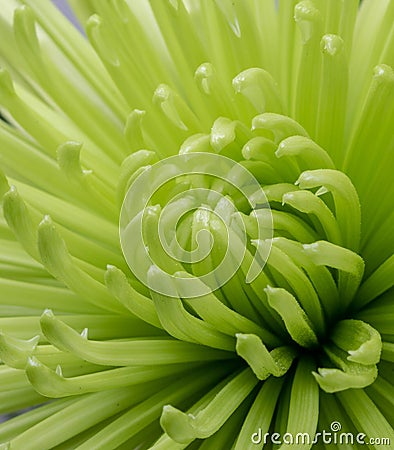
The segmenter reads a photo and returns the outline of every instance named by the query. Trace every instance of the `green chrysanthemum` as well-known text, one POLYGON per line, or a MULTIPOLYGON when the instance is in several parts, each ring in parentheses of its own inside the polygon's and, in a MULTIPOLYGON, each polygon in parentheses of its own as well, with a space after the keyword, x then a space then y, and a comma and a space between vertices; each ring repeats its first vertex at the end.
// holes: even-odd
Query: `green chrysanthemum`
POLYGON ((0 449, 20 449, 236 449, 271 448, 365 448, 360 439, 371 448, 393 448, 394 277, 393 198, 394 137, 394 0, 334 0, 222 0, 69 0, 86 28, 87 40, 46 0, 6 0, 0 7, 0 102, 4 119, 0 124, 0 192, 3 200, 0 221, 0 413, 30 410, 0 425, 0 449), (319 432, 347 432, 347 441, 319 441, 319 432), (190 293, 188 285, 202 292, 198 297, 190 293), (225 271, 216 271, 224 259, 225 271), (303 440, 291 443, 301 432, 303 440), (189 172, 184 165, 196 162, 189 172))

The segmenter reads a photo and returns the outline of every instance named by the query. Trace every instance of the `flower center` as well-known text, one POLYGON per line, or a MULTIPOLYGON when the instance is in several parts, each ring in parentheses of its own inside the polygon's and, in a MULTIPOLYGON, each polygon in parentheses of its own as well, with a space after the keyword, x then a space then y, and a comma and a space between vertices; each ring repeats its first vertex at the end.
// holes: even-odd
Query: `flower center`
MULTIPOLYGON (((176 338, 226 350, 235 348, 228 334, 235 336, 237 354, 246 361, 260 380, 286 375, 295 360, 313 356, 315 370, 313 374, 320 387, 327 392, 364 387, 376 380, 381 348, 380 334, 367 323, 349 318, 361 306, 357 294, 364 272, 364 260, 358 255, 361 217, 357 192, 347 176, 336 169, 329 155, 312 139, 301 125, 289 117, 275 113, 263 113, 242 121, 220 117, 213 123, 210 134, 195 134, 185 140, 178 155, 158 163, 154 153, 141 150, 130 155, 124 165, 124 185, 129 188, 121 212, 121 238, 124 254, 136 278, 148 287, 160 320, 167 332, 176 338)), ((248 69, 233 80, 235 91, 256 107, 263 102, 273 105, 277 100, 272 78, 262 69, 248 69), (266 83, 272 96, 267 97, 266 83)), ((164 84, 155 92, 155 100, 168 120, 178 129, 189 128, 192 119, 185 105, 164 84)), ((205 63, 196 71, 196 81, 209 93, 213 69, 205 63)), ((133 134, 142 136, 141 117, 141 113, 130 128, 133 134)))

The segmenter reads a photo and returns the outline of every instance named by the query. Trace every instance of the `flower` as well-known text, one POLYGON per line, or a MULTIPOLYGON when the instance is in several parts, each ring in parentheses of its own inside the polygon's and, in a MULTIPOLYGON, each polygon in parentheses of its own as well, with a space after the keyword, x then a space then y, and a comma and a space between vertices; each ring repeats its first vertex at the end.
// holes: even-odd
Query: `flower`
POLYGON ((0 223, 1 266, 0 405, 2 413, 34 408, 0 425, 0 448, 156 448, 254 448, 275 432, 285 447, 299 432, 304 440, 296 448, 311 448, 314 435, 341 431, 368 443, 393 442, 393 297, 394 243, 392 235, 394 79, 393 0, 333 1, 263 0, 124 0, 72 2, 77 15, 86 22, 87 41, 48 1, 10 0, 2 7, 0 26, 0 102, 4 119, 0 124, 2 208, 0 223))

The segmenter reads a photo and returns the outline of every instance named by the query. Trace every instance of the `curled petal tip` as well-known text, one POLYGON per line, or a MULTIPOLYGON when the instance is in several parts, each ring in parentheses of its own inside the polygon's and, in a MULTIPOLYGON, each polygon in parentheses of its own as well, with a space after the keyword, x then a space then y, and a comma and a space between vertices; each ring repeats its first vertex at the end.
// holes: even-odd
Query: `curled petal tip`
POLYGON ((394 71, 392 67, 388 65, 384 64, 380 64, 376 66, 375 67, 373 73, 374 74, 374 78, 382 82, 389 83, 394 83, 394 71))
POLYGON ((43 310, 45 311, 43 312, 41 317, 49 318, 53 318, 55 317, 53 312, 52 310, 47 308, 47 309, 43 310))
POLYGON ((40 228, 46 226, 53 225, 53 222, 50 215, 49 214, 45 214, 43 218, 39 225, 40 228))
POLYGON ((88 340, 88 328, 84 328, 80 334, 83 339, 88 340))
POLYGON ((63 375, 62 368, 60 364, 59 363, 56 367, 56 371, 55 369, 56 375, 58 375, 59 377, 63 377, 63 375))
POLYGON ((33 356, 29 356, 27 359, 27 366, 32 367, 39 367, 41 364, 38 359, 33 356))
POLYGON ((324 35, 321 41, 321 50, 323 54, 326 54, 330 56, 335 56, 341 53, 343 49, 344 45, 344 41, 343 40, 340 36, 332 34, 326 34, 328 35, 324 35))

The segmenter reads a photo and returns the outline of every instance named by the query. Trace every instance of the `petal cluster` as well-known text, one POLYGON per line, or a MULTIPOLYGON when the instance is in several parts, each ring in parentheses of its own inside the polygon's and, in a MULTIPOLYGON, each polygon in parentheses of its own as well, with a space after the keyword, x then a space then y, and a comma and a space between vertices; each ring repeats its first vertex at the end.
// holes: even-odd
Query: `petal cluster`
POLYGON ((296 448, 311 448, 315 433, 332 430, 335 422, 344 433, 364 433, 373 448, 394 442, 392 373, 394 358, 393 322, 394 240, 392 235, 394 82, 394 1, 286 0, 150 0, 70 1, 77 16, 86 25, 84 37, 46 0, 8 0, 0 14, 0 196, 0 413, 26 412, 0 424, 0 449, 190 448, 243 450, 257 448, 253 436, 307 434, 311 439, 296 448))

